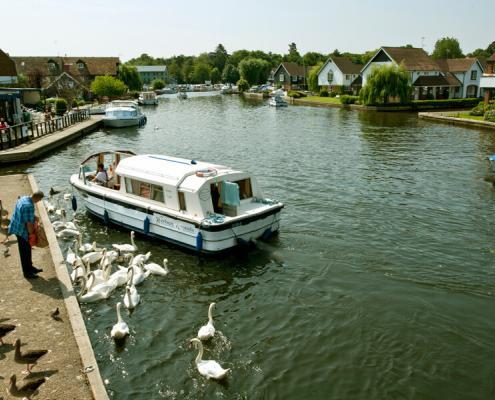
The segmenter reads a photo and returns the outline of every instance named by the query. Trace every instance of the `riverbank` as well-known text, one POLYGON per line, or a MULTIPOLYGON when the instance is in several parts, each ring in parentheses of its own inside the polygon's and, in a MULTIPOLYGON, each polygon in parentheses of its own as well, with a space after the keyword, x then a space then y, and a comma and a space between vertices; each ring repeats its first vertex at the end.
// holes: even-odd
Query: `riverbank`
MULTIPOLYGON (((0 375, 4 378, 0 382, 0 392, 6 393, 11 374, 16 374, 19 384, 22 384, 21 371, 27 367, 14 362, 14 349, 13 344, 18 337, 24 345, 23 350, 38 349, 46 349, 51 350, 34 369, 33 377, 46 377, 50 379, 40 389, 36 399, 76 399, 80 400, 93 399, 108 399, 99 371, 80 311, 56 237, 43 205, 38 203, 37 214, 45 228, 49 242, 49 248, 33 248, 33 265, 44 270, 36 280, 25 280, 22 274, 16 238, 12 235, 7 243, 8 254, 4 253, 5 248, 1 245, 0 303, 2 307, 1 321, 17 325, 16 331, 5 338, 5 345, 0 346, 0 375), (60 309, 60 322, 50 318, 50 312, 56 308, 60 309)), ((0 177, 1 199, 10 216, 18 196, 30 194, 38 188, 33 176, 24 175, 8 175, 0 177)), ((7 395, 6 399, 14 398, 7 395)), ((4 238, 3 233, 0 240, 4 238)))
POLYGON ((23 163, 34 160, 44 155, 50 151, 65 144, 100 128, 103 116, 99 115, 92 115, 89 119, 67 128, 32 140, 26 143, 10 149, 0 151, 0 165, 5 164, 23 163))
POLYGON ((464 115, 467 113, 462 113, 458 111, 452 111, 448 112, 422 112, 418 113, 418 117, 422 119, 438 122, 469 127, 491 129, 495 130, 495 123, 475 118, 468 118, 464 115))

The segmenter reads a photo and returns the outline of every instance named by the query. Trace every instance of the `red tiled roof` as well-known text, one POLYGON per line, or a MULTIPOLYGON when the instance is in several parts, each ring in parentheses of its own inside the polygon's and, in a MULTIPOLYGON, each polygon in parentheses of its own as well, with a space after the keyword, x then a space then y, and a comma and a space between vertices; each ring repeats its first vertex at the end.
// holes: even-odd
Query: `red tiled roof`
POLYGON ((439 67, 437 63, 421 48, 388 47, 381 47, 397 64, 403 64, 406 70, 411 71, 438 71, 439 67))
POLYGON ((17 76, 16 66, 14 62, 8 54, 4 52, 0 49, 0 76, 10 76, 14 77, 17 76))

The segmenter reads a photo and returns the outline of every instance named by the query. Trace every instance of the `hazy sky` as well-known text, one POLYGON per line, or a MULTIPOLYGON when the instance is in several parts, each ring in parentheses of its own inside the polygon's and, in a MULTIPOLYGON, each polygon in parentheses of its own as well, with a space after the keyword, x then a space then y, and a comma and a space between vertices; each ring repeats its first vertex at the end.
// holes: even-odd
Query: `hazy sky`
POLYGON ((289 42, 295 42, 300 52, 314 51, 328 53, 337 48, 341 51, 360 52, 384 46, 398 46, 408 44, 431 51, 437 39, 446 36, 457 37, 465 54, 479 47, 484 48, 495 39, 495 0, 464 2, 441 0, 417 0, 413 1, 391 0, 334 1, 326 0, 293 1, 227 0, 98 0, 63 0, 0 0, 2 15, 0 26, 0 48, 13 56, 44 55, 100 56, 118 56, 125 61, 142 53, 166 57, 179 54, 196 55, 204 51, 211 51, 221 42, 229 52, 242 48, 286 53, 289 42))

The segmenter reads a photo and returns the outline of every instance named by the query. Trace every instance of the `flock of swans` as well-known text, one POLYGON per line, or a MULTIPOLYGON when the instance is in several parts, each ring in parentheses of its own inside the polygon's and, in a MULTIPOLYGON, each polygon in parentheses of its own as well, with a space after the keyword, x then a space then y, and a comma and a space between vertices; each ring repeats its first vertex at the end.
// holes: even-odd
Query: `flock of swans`
MULTIPOLYGON (((48 213, 60 218, 52 222, 52 226, 57 233, 57 238, 73 240, 66 254, 66 262, 72 269, 70 276, 73 283, 78 285, 80 289, 75 295, 80 303, 90 303, 108 299, 120 287, 125 287, 122 300, 116 304, 117 321, 111 329, 110 336, 117 342, 123 342, 130 334, 130 330, 121 313, 122 302, 129 311, 134 310, 140 302, 140 295, 136 287, 142 283, 151 275, 166 276, 169 272, 167 265, 167 258, 163 259, 163 266, 150 262, 151 252, 143 254, 137 254, 138 248, 134 241, 135 233, 130 231, 130 243, 118 244, 113 244, 112 249, 98 248, 97 242, 83 243, 81 230, 74 221, 67 221, 67 213, 65 209, 57 207, 49 201, 44 203, 48 213), (124 262, 126 266, 115 264, 124 262)), ((203 360, 203 343, 214 337, 215 333, 215 328, 213 324, 212 311, 216 303, 211 303, 208 310, 208 323, 199 329, 197 336, 189 341, 191 345, 195 345, 198 350, 198 354, 195 361, 198 372, 207 378, 219 380, 225 378, 230 370, 222 368, 220 364, 213 360, 203 360)), ((67 201, 71 199, 71 194, 64 194, 63 198, 67 201)))

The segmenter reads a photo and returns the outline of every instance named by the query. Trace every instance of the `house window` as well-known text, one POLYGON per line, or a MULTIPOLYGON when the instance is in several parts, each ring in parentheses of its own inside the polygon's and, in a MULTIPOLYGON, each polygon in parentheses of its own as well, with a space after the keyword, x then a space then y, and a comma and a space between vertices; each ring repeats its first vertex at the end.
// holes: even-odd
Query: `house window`
POLYGON ((477 78, 477 72, 478 71, 474 70, 472 71, 471 72, 471 80, 476 80, 477 78))
POLYGON ((351 75, 347 74, 346 75, 346 80, 350 81, 349 80, 351 79, 351 75))
POLYGON ((83 62, 78 62, 77 65, 78 69, 84 69, 85 65, 83 62))
POLYGON ((334 76, 333 71, 329 71, 328 74, 328 83, 332 83, 333 81, 334 76))
POLYGON ((284 82, 284 74, 283 73, 279 75, 279 80, 280 82, 284 82))
POLYGON ((294 76, 292 76, 292 80, 293 82, 297 82, 298 78, 298 76, 296 75, 294 76))
POLYGON ((57 67, 55 63, 53 62, 49 62, 48 65, 49 70, 53 71, 57 69, 57 67))

